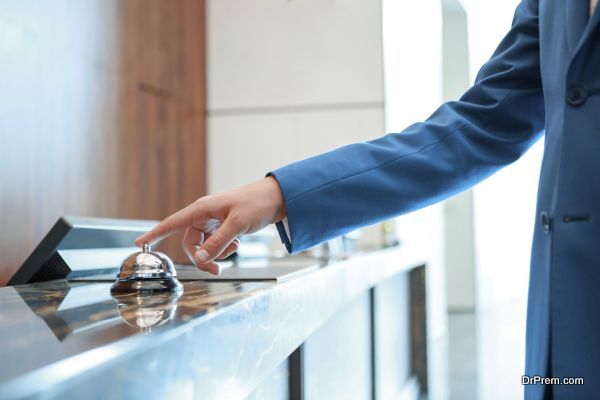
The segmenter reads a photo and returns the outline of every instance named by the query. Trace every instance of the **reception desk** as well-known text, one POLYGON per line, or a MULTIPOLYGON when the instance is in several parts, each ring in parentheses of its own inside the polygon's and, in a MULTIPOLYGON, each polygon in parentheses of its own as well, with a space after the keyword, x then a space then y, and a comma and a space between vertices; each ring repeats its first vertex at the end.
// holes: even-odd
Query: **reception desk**
POLYGON ((317 270, 282 283, 262 281, 248 282, 184 281, 184 292, 179 295, 164 294, 145 296, 133 294, 110 297, 110 283, 56 281, 0 288, 0 398, 51 398, 238 399, 369 399, 416 398, 427 389, 425 302, 425 257, 401 247, 357 254, 345 259, 322 259, 317 270))

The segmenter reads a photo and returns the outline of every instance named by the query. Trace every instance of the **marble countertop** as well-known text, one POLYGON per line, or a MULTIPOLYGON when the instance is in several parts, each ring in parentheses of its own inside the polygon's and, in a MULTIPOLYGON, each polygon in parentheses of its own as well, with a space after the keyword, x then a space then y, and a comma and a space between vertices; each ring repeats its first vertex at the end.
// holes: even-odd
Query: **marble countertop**
POLYGON ((104 387, 127 396, 148 395, 164 398, 185 394, 200 398, 225 399, 240 397, 248 393, 314 331, 350 299, 396 273, 424 264, 426 260, 422 255, 409 253, 403 247, 359 254, 343 260, 331 260, 314 272, 283 283, 263 282, 216 282, 202 281, 184 282, 184 292, 179 295, 164 294, 148 296, 133 294, 111 297, 109 283, 78 283, 59 281, 0 288, 0 399, 36 396, 42 392, 46 398, 60 397, 66 394, 101 398, 100 392, 90 392, 91 387, 104 387))

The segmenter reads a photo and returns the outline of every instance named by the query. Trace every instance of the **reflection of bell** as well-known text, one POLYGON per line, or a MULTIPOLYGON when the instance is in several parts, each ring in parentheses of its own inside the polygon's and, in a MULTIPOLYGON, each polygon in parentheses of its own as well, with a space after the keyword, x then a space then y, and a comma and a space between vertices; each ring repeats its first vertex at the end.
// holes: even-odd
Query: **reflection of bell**
POLYGON ((183 287, 176 277, 176 271, 172 262, 164 253, 150 251, 149 244, 144 242, 143 251, 132 254, 123 261, 116 281, 111 288, 111 292, 165 292, 182 291, 183 287))
POLYGON ((113 298, 117 303, 119 313, 122 320, 130 326, 141 328, 145 332, 150 332, 152 328, 155 328, 165 324, 174 317, 177 307, 177 300, 181 296, 181 292, 153 294, 143 293, 114 294, 113 298))

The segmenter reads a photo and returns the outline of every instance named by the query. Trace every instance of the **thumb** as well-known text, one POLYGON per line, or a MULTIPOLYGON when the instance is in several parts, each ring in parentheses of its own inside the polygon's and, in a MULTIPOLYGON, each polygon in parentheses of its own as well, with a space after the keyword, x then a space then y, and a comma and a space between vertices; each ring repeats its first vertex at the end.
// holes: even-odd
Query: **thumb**
POLYGON ((232 218, 227 218, 219 228, 205 240, 200 249, 195 254, 196 261, 200 264, 203 264, 213 260, 223 252, 242 232, 238 224, 234 223, 232 218))

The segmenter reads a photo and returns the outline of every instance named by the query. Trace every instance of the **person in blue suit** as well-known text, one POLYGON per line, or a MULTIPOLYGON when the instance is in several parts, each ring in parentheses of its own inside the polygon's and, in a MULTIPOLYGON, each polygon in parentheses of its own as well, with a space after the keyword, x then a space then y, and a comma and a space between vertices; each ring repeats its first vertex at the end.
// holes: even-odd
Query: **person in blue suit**
POLYGON ((214 259, 225 257, 237 249, 237 237, 275 222, 288 252, 297 252, 360 227, 388 219, 434 203, 467 189, 517 159, 545 133, 545 146, 537 200, 537 215, 533 240, 527 321, 525 375, 557 378, 584 377, 584 385, 540 384, 525 386, 525 399, 600 399, 600 253, 600 139, 600 15, 592 0, 523 0, 516 10, 512 27, 488 62, 482 67, 474 84, 459 100, 445 103, 426 120, 407 127, 403 132, 388 134, 376 140, 351 145, 276 169, 261 181, 236 189, 202 198, 166 219, 135 242, 156 241, 178 230, 186 230, 183 246, 198 268, 219 273, 214 259))

